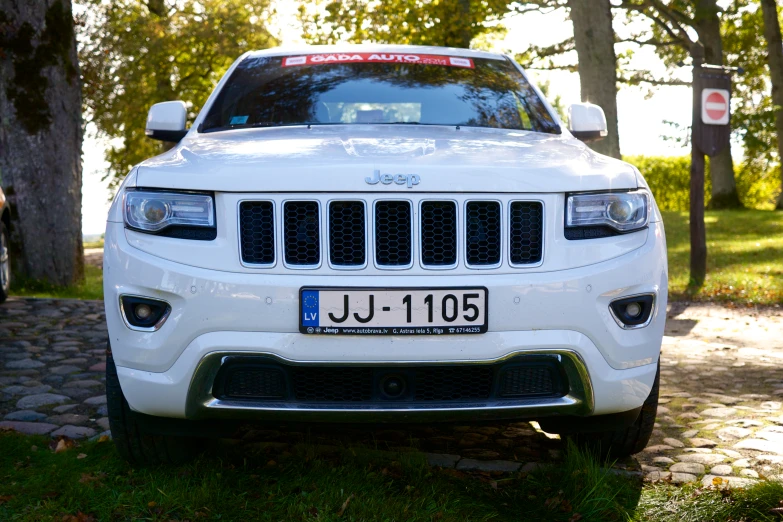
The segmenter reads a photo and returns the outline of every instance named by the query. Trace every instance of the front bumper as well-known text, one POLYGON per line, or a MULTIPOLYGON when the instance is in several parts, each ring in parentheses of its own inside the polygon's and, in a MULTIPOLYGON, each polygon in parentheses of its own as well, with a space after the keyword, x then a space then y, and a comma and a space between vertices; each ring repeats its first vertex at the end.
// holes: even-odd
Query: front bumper
POLYGON ((665 247, 661 223, 651 223, 644 246, 614 259, 575 269, 533 273, 418 276, 397 274, 367 276, 353 275, 321 277, 310 274, 250 274, 210 270, 168 261, 129 246, 121 223, 109 223, 106 236, 104 278, 107 319, 112 349, 122 388, 132 409, 149 415, 178 418, 238 417, 252 419, 299 420, 331 420, 414 421, 509 418, 534 418, 549 415, 597 415, 629 411, 641 406, 653 385, 665 319, 667 283, 665 247), (211 396, 211 383, 223 356, 263 354, 295 364, 430 364, 435 363, 484 364, 519 354, 555 355, 572 368, 570 393, 556 399, 523 400, 499 404, 475 402, 399 408, 392 405, 369 408, 226 403, 211 396), (430 287, 483 286, 489 290, 489 333, 479 335, 428 337, 392 337, 307 336, 298 333, 298 299, 301 286, 430 287), (119 295, 142 295, 165 300, 173 307, 169 319, 158 332, 130 331, 120 318, 119 295), (608 304, 618 297, 650 292, 657 295, 652 321, 646 328, 623 331, 611 316, 608 304))

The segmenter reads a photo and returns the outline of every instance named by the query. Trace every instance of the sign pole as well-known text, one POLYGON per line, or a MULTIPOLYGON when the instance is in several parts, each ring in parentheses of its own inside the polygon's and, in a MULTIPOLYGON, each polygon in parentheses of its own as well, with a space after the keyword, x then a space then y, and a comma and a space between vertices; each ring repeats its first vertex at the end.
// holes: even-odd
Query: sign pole
POLYGON ((705 157, 695 136, 701 135, 702 121, 701 110, 702 84, 701 80, 704 49, 697 41, 691 48, 691 54, 693 62, 693 110, 691 136, 692 149, 691 154, 690 207, 690 286, 698 288, 702 286, 706 277, 707 252, 704 216, 705 200, 704 190, 705 184, 705 157))

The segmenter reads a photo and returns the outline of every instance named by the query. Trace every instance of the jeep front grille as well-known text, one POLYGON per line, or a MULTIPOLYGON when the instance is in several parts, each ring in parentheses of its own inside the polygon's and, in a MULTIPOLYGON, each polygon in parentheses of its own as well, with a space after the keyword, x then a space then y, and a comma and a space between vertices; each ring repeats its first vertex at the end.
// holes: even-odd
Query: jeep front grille
POLYGON ((377 201, 375 207, 375 254, 377 266, 398 267, 405 267, 412 264, 412 227, 411 204, 407 201, 377 201))
POLYGON ((456 265, 457 261, 458 242, 457 229, 457 212, 456 203, 451 201, 425 201, 421 203, 420 222, 421 252, 422 264, 426 266, 439 267, 447 267, 456 265))
POLYGON ((241 254, 243 262, 250 264, 263 265, 272 265, 275 261, 275 241, 274 204, 270 201, 243 201, 239 208, 241 254))
POLYGON ((287 269, 315 269, 327 264, 332 269, 360 270, 364 269, 395 270, 411 269, 416 265, 425 269, 442 270, 464 267, 472 269, 496 269, 504 265, 514 268, 537 266, 543 261, 544 245, 544 205, 539 201, 516 200, 504 198, 494 199, 471 196, 449 199, 425 196, 402 199, 349 197, 333 198, 314 196, 292 199, 281 196, 262 201, 242 200, 238 207, 240 256, 244 265, 260 268, 272 268, 281 257, 287 269))
POLYGON ((365 204, 361 201, 332 201, 329 207, 329 255, 330 263, 334 266, 340 267, 363 266, 366 262, 366 221, 365 204))
POLYGON ((491 266, 500 264, 501 254, 501 208, 499 203, 494 201, 472 201, 467 203, 465 220, 466 236, 467 263, 472 266, 491 266))
POLYGON ((304 266, 317 266, 320 262, 320 215, 318 202, 312 201, 289 201, 284 204, 284 240, 285 260, 286 264, 299 267, 304 266))
POLYGON ((543 253, 542 247, 543 241, 543 205, 539 202, 531 202, 515 201, 510 204, 510 262, 514 265, 521 265, 537 263, 541 261, 543 253))

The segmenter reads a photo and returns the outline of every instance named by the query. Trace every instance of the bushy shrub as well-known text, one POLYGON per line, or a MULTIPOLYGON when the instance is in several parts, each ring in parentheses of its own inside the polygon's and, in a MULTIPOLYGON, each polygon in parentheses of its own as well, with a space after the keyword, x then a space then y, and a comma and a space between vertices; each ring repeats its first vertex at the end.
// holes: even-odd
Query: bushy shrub
MULTIPOLYGON (((660 209, 664 210, 687 211, 689 207, 690 165, 690 158, 684 156, 680 157, 648 156, 631 156, 624 159, 638 168, 648 183, 660 209)), ((708 176, 705 191, 705 197, 709 199, 711 183, 708 176)))
MULTIPOLYGON (((661 156, 630 156, 622 159, 636 166, 646 179, 661 210, 685 211, 689 210, 690 168, 690 157, 686 156, 665 157, 661 156)), ((740 199, 747 208, 770 209, 774 208, 774 201, 780 189, 780 180, 777 169, 765 169, 753 164, 742 164, 735 168, 735 178, 740 199)), ((705 204, 709 204, 711 191, 711 182, 708 165, 706 174, 705 193, 705 204)))

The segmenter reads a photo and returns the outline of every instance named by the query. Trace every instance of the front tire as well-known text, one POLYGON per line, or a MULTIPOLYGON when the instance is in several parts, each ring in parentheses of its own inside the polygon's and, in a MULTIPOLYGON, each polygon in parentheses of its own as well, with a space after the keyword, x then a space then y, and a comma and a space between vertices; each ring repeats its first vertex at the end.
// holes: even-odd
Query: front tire
POLYGON ((660 367, 659 361, 655 379, 650 394, 644 403, 638 417, 632 425, 622 429, 593 432, 576 433, 569 436, 579 447, 598 455, 602 459, 621 459, 640 452, 645 448, 651 437, 654 427, 657 412, 659 393, 660 367))
POLYGON ((190 460, 197 454, 197 447, 193 438, 187 437, 153 434, 143 425, 138 422, 138 417, 130 408, 122 392, 115 364, 111 355, 107 355, 106 366, 106 382, 108 415, 110 428, 115 446, 122 457, 133 465, 181 464, 190 460))

